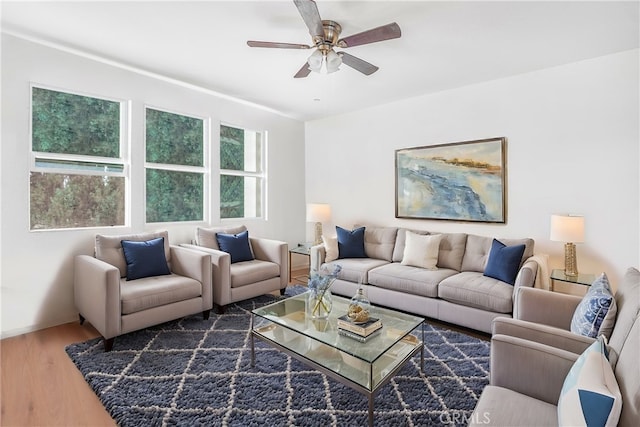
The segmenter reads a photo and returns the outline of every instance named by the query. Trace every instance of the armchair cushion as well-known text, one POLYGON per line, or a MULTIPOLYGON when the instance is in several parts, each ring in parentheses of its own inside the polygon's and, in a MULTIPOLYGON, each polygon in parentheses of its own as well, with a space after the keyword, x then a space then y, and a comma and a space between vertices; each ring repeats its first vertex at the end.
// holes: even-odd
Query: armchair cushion
POLYGON ((611 334, 615 322, 616 308, 616 302, 613 296, 606 273, 602 273, 602 275, 594 281, 575 311, 571 323, 571 332, 593 338, 603 333, 608 338, 611 334))
POLYGON ((123 251, 127 266, 126 273, 127 280, 133 280, 153 276, 168 275, 170 272, 164 252, 164 237, 157 238, 145 241, 136 241, 122 240, 121 242, 123 251))
POLYGON ((148 233, 112 236, 106 235, 96 235, 95 242, 95 257, 100 260, 118 268, 121 277, 126 277, 127 273, 127 265, 122 246, 122 240, 135 241, 144 241, 155 238, 164 237, 164 251, 166 260, 170 265, 171 261, 170 247, 168 233, 166 230, 152 233, 148 233))
POLYGON ((217 233, 232 234, 237 234, 247 230, 247 228, 243 225, 238 226, 230 227, 219 227, 207 228, 197 227, 196 232, 196 245, 212 249, 220 250, 216 236, 217 233))
POLYGON ((601 336, 578 358, 565 379, 558 404, 558 419, 560 425, 579 425, 616 426, 620 417, 622 402, 620 391, 612 368, 607 358, 604 340, 601 336))
POLYGON ((221 250, 230 254, 232 264, 234 263, 253 260, 254 258, 249 241, 248 229, 242 232, 237 234, 216 233, 216 239, 221 250))
POLYGON ((145 310, 195 298, 202 296, 202 284, 196 280, 186 277, 172 274, 168 276, 156 276, 143 278, 139 279, 134 282, 121 280, 120 290, 122 315, 125 315, 145 310))

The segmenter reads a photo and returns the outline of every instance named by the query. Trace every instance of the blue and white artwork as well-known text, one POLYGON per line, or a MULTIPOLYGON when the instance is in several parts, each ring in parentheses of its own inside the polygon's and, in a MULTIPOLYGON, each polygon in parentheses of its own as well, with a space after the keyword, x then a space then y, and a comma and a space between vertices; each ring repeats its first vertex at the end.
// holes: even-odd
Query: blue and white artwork
POLYGON ((505 138, 490 139, 396 150, 396 218, 416 218, 505 223, 505 217, 505 138))

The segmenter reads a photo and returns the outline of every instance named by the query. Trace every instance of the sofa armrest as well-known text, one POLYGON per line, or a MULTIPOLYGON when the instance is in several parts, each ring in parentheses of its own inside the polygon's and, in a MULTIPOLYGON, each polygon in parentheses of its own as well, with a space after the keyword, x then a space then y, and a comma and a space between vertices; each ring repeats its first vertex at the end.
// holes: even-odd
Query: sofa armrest
POLYGON ((319 244, 311 247, 310 250, 310 271, 319 271, 321 266, 325 261, 326 253, 325 248, 323 244, 319 244))
POLYGON ((490 384, 496 386, 503 387, 551 404, 557 405, 560 394, 565 378, 579 355, 557 348, 519 338, 502 335, 493 335, 491 342, 490 371, 490 384))
POLYGON ((280 269, 280 274, 281 288, 285 288, 288 283, 289 266, 288 249, 288 245, 286 242, 263 238, 250 237, 250 242, 255 258, 259 260, 272 262, 278 265, 280 269))
POLYGON ((519 288, 516 293, 514 304, 514 318, 531 322, 548 325, 568 331, 570 330, 571 322, 574 313, 582 298, 578 296, 558 293, 535 288, 519 288))
POLYGON ((595 341, 593 338, 587 337, 569 332, 565 330, 550 326, 521 320, 502 317, 496 317, 492 323, 492 335, 505 335, 524 339, 547 345, 577 354, 580 354, 595 341))
POLYGON ((514 294, 516 289, 520 287, 526 287, 531 288, 534 286, 538 270, 538 263, 530 258, 524 262, 517 275, 514 285, 514 294))
POLYGON ((229 254, 225 252, 201 246, 189 244, 181 244, 180 247, 192 250, 203 252, 209 254, 211 262, 211 285, 213 289, 213 302, 224 306, 231 302, 231 275, 230 271, 231 259, 229 254))
POLYGON ((87 255, 77 255, 74 260, 74 299, 76 307, 81 315, 91 323, 106 340, 120 334, 121 328, 120 274, 120 270, 112 265, 87 255))
POLYGON ((213 305, 212 292, 212 265, 210 255, 204 252, 198 252, 182 247, 170 245, 171 257, 171 269, 173 273, 182 276, 189 277, 201 283, 202 285, 203 311, 211 309, 213 305))

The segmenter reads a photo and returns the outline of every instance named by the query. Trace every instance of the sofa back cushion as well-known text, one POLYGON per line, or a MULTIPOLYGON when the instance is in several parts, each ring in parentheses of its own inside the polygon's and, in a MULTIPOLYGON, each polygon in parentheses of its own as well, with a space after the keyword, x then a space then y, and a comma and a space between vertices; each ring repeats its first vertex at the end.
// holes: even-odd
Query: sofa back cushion
POLYGON ((164 237, 164 249, 166 260, 170 264, 170 249, 168 231, 158 231, 160 232, 123 235, 96 235, 95 240, 95 255, 97 259, 108 263, 118 268, 120 272, 121 277, 127 276, 127 265, 121 242, 122 240, 135 241, 146 241, 160 237, 164 237))
MULTIPOLYGON (((640 349, 640 318, 636 317, 635 321, 631 324, 623 347, 618 355, 614 371, 622 397, 622 411, 618 425, 622 427, 627 426, 637 426, 640 418, 640 370, 638 366, 638 356, 640 349)), ((614 352, 610 351, 610 359, 614 352)))
POLYGON ((216 250, 220 250, 216 235, 217 233, 221 233, 235 235, 246 231, 247 229, 243 224, 238 226, 218 227, 207 228, 197 227, 195 235, 197 245, 216 250))
MULTIPOLYGON (((488 260, 488 257, 492 246, 493 238, 469 234, 467 237, 465 253, 462 260, 461 271, 470 271, 483 273, 488 260)), ((508 246, 512 246, 524 244, 525 248, 520 265, 528 258, 533 255, 534 247, 534 239, 526 238, 524 239, 496 239, 508 246)))
MULTIPOLYGON (((467 235, 464 233, 442 233, 442 237, 439 249, 437 267, 442 268, 452 269, 457 271, 461 271, 461 267, 466 244, 467 235)), ((416 234, 427 235, 441 233, 433 233, 422 230, 416 230, 398 229, 395 247, 394 246, 392 262, 402 262, 406 239, 406 231, 410 231, 416 234)))
POLYGON ((397 235, 398 229, 394 227, 379 227, 365 226, 364 239, 365 254, 370 258, 385 260, 391 262, 397 235))

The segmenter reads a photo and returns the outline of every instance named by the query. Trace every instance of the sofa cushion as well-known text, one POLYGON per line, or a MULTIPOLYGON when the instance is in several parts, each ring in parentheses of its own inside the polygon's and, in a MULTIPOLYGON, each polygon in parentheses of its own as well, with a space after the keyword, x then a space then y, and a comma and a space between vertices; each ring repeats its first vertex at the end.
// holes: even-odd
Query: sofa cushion
POLYGON ((612 294, 608 279, 605 273, 602 273, 592 284, 583 298, 576 308, 570 326, 571 332, 588 337, 594 338, 603 333, 608 339, 611 334, 615 320, 616 310, 616 302, 612 294))
POLYGON ((575 362, 564 381, 558 404, 558 420, 560 425, 567 426, 576 426, 580 425, 617 427, 622 407, 622 400, 619 388, 613 371, 606 355, 604 339, 601 337, 585 350, 575 362))
POLYGON ((120 293, 122 314, 129 314, 177 302, 199 297, 202 295, 202 287, 201 283, 188 277, 171 274, 166 276, 157 276, 142 278, 132 282, 121 279, 120 293))
POLYGON ((243 225, 238 226, 205 228, 199 227, 196 228, 196 244, 201 246, 216 250, 220 250, 216 236, 217 233, 232 234, 237 234, 247 230, 247 228, 243 225))
POLYGON ((429 270, 436 270, 438 258, 440 243, 442 239, 442 235, 421 235, 406 231, 406 237, 405 248, 401 264, 409 266, 420 267, 429 270))
POLYGON ((322 265, 325 266, 332 272, 336 264, 341 266, 341 270, 338 275, 338 279, 358 283, 368 283, 368 272, 374 268, 388 264, 388 261, 370 258, 353 258, 349 259, 341 259, 322 265))
POLYGON ((126 276, 127 280, 134 280, 146 277, 165 275, 171 274, 164 253, 164 238, 160 237, 144 241, 134 241, 122 240, 121 242, 127 266, 127 272, 126 276))
POLYGON ((216 233, 216 239, 221 250, 230 254, 231 261, 232 265, 234 263, 253 260, 254 258, 250 245, 248 231, 246 230, 237 234, 216 233))
MULTIPOLYGON (((640 272, 635 268, 629 268, 618 286, 615 296, 617 311, 615 326, 609 339, 610 359, 612 366, 616 367, 617 355, 621 352, 626 340, 630 336, 630 332, 634 324, 638 322, 640 311, 640 272)), ((640 408, 640 395, 638 395, 636 403, 640 408)), ((640 375, 637 375, 635 379, 640 380, 640 375)), ((636 351, 636 358, 638 353, 636 351)))
POLYGON ((493 239, 492 245, 484 272, 485 276, 491 277, 513 285, 517 275, 525 248, 525 244, 512 246, 507 246, 495 239, 493 239))
POLYGON ((480 273, 474 272, 461 272, 445 279, 438 285, 438 296, 447 301, 458 304, 500 313, 511 313, 513 306, 512 300, 513 286, 499 280, 493 278, 487 277, 480 273))
POLYGON ((272 262, 255 259, 254 260, 235 263, 230 265, 231 287, 236 288, 266 280, 280 276, 280 269, 278 265, 272 262))
POLYGON ((392 255, 392 262, 401 262, 403 258, 406 241, 406 236, 408 230, 416 234, 423 235, 430 235, 431 233, 427 231, 421 230, 410 230, 401 228, 397 230, 396 240, 392 255))
MULTIPOLYGON (((461 266, 461 271, 484 272, 493 241, 493 238, 468 234, 466 242, 466 246, 461 266)), ((497 239, 507 246, 512 246, 524 244, 525 248, 520 264, 521 265, 525 260, 533 255, 534 247, 534 240, 528 238, 524 239, 497 239)))
POLYGON ((336 227, 338 246, 339 259, 346 258, 367 258, 364 245, 364 239, 365 227, 357 228, 353 230, 347 230, 341 227, 337 226, 336 227))
POLYGON ((159 231, 159 232, 112 236, 106 235, 96 235, 95 240, 95 254, 96 258, 118 268, 120 272, 120 277, 125 277, 127 273, 127 267, 121 242, 122 240, 135 241, 146 241, 155 238, 164 237, 164 249, 166 261, 170 264, 170 247, 168 233, 167 231, 159 231))
POLYGON ((366 257, 385 260, 391 262, 395 245, 398 229, 394 227, 378 227, 366 226, 364 234, 364 244, 366 257))
POLYGON ((454 270, 448 269, 427 270, 423 268, 403 265, 399 263, 390 263, 370 270, 368 274, 368 283, 377 287, 400 291, 411 294, 434 298, 438 297, 438 284, 444 279, 458 273, 454 270))
MULTIPOLYGON (((452 269, 457 271, 461 271, 462 260, 464 255, 467 236, 465 233, 442 233, 442 238, 439 249, 437 266, 440 268, 452 269)), ((410 231, 416 234, 425 235, 435 234, 427 231, 399 229, 398 231, 392 259, 395 262, 402 262, 406 239, 406 231, 410 231)))

